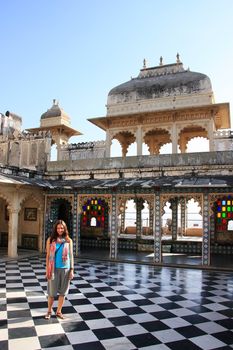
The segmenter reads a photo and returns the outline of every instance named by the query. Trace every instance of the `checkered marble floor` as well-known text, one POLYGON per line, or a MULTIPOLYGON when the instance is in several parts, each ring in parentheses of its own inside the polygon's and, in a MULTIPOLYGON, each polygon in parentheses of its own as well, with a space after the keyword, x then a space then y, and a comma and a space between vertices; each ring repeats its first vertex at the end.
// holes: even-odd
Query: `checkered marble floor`
POLYGON ((63 350, 137 350, 162 350, 233 349, 233 274, 225 272, 201 271, 203 270, 160 267, 135 264, 129 264, 82 260, 75 263, 75 277, 71 284, 70 292, 66 299, 63 309, 65 320, 58 320, 55 315, 57 302, 55 302, 53 316, 49 321, 44 319, 47 308, 45 270, 45 259, 41 257, 31 257, 31 258, 0 263, 0 350, 34 350, 38 349, 63 350))

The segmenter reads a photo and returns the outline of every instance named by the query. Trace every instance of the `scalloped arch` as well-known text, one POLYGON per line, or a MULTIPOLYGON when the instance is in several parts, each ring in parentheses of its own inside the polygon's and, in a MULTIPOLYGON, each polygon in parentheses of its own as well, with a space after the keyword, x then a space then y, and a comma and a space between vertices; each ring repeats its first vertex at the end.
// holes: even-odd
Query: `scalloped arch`
POLYGON ((26 201, 30 199, 34 200, 37 204, 38 202, 38 210, 41 210, 42 209, 41 200, 40 200, 33 194, 29 194, 29 195, 22 199, 20 203, 21 206, 23 206, 26 201))
POLYGON ((11 201, 7 198, 7 196, 1 193, 0 194, 0 199, 4 199, 6 201, 7 205, 7 206, 11 206, 12 205, 11 201))

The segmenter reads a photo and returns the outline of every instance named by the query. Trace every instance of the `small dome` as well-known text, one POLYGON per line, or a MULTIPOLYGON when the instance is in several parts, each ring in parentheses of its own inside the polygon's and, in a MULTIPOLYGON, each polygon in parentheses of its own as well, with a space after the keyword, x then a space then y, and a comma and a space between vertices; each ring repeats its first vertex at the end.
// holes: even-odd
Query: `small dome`
POLYGON ((58 117, 62 117, 66 119, 70 119, 70 118, 66 112, 60 107, 58 101, 55 99, 54 98, 52 107, 46 111, 46 112, 41 115, 41 119, 54 118, 58 117))
POLYGON ((144 62, 144 67, 140 71, 139 76, 111 89, 108 95, 108 106, 111 106, 124 103, 130 103, 137 102, 141 100, 155 100, 159 98, 185 96, 183 97, 193 94, 206 94, 213 95, 211 83, 209 77, 202 73, 192 72, 189 70, 184 70, 182 62, 179 62, 174 64, 162 65, 150 68, 146 68, 144 62))

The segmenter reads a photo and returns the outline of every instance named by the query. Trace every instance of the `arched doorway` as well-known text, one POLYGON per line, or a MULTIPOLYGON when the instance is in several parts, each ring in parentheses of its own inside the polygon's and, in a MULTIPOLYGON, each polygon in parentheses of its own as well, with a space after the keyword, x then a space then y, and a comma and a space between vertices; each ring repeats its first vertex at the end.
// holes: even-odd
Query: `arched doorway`
POLYGON ((73 237, 73 223, 72 206, 69 200, 68 200, 64 198, 56 198, 50 202, 50 207, 48 211, 48 218, 47 222, 46 239, 48 238, 52 231, 53 226, 57 219, 58 220, 63 220, 67 225, 68 230, 71 238, 73 237))
POLYGON ((107 199, 101 197, 95 196, 91 196, 82 199, 80 206, 80 237, 81 255, 87 257, 104 257, 109 258, 110 244, 109 219, 109 204, 107 199))
POLYGON ((108 238, 108 203, 105 202, 105 199, 94 197, 92 197, 87 199, 82 207, 81 219, 80 224, 81 222, 80 232, 81 230, 81 237, 89 237, 108 238))
POLYGON ((231 194, 221 195, 215 196, 215 201, 212 206, 212 214, 210 220, 210 230, 211 252, 211 265, 224 267, 225 266, 229 267, 233 267, 233 262, 232 258, 233 252, 233 195, 231 194))
POLYGON ((8 246, 8 232, 9 214, 7 206, 9 206, 4 198, 0 198, 0 220, 1 224, 0 233, 0 247, 4 247, 4 248, 8 246))

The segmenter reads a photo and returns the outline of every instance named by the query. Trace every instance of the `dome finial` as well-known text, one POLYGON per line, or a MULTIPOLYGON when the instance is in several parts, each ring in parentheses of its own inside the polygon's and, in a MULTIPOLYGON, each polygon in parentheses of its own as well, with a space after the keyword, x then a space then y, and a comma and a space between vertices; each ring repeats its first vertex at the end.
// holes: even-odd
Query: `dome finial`
POLYGON ((160 60, 160 66, 164 65, 163 64, 163 57, 161 55, 160 60))
POLYGON ((147 68, 146 67, 146 59, 144 57, 143 62, 143 69, 147 68))
POLYGON ((176 62, 178 63, 182 62, 180 61, 180 57, 179 53, 177 53, 176 58, 177 58, 176 62))
POLYGON ((58 100, 57 99, 53 99, 53 104, 54 106, 58 105, 58 100))

